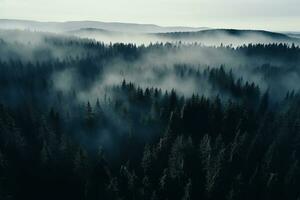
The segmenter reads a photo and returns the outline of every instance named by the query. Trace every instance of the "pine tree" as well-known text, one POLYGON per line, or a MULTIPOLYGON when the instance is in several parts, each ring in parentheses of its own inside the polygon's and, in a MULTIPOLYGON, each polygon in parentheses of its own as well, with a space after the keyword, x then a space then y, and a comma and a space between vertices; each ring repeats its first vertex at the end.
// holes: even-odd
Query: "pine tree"
POLYGON ((192 199, 191 194, 192 188, 192 184, 191 179, 188 179, 188 181, 184 189, 184 197, 183 195, 182 200, 190 200, 192 199))
POLYGON ((88 102, 86 106, 85 117, 85 125, 87 129, 87 131, 92 131, 94 127, 95 123, 94 125, 95 122, 94 113, 90 104, 90 102, 88 102))
POLYGON ((82 179, 86 179, 88 175, 89 171, 89 162, 87 153, 83 148, 79 148, 75 156, 74 161, 74 173, 80 177, 82 179))
POLYGON ((152 155, 151 148, 149 144, 146 144, 144 150, 142 161, 141 165, 143 169, 145 174, 149 174, 148 173, 151 168, 152 159, 152 155))

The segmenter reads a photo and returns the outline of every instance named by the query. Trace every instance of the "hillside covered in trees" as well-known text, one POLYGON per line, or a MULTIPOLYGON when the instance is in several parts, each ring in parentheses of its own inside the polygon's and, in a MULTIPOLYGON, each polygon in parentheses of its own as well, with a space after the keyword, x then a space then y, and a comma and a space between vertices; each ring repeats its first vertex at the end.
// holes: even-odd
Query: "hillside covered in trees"
POLYGON ((18 31, 0 31, 0 200, 27 199, 50 199, 94 200, 107 199, 183 200, 202 199, 212 200, 263 199, 287 199, 300 200, 300 97, 299 93, 300 71, 300 49, 297 45, 280 43, 268 44, 251 44, 239 46, 205 46, 198 44, 170 43, 155 43, 147 46, 121 43, 107 44, 90 40, 45 33, 18 31))

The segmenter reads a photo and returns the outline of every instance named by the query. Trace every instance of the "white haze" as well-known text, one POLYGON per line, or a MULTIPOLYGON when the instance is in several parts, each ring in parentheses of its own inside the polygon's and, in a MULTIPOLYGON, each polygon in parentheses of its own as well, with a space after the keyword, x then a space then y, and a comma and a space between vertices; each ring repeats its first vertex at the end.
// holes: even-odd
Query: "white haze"
MULTIPOLYGON (((102 73, 90 87, 83 90, 79 89, 77 92, 77 97, 80 102, 85 102, 90 101, 95 102, 98 98, 103 100, 104 97, 111 97, 110 93, 112 88, 121 84, 123 80, 133 83, 137 86, 143 88, 159 88, 163 91, 168 91, 175 90, 178 94, 186 97, 190 97, 194 94, 202 95, 208 97, 213 97, 221 93, 222 98, 226 99, 228 95, 217 89, 212 87, 207 78, 195 77, 189 75, 181 77, 175 73, 175 69, 176 65, 188 65, 191 70, 202 72, 209 66, 212 68, 218 68, 223 64, 226 71, 232 70, 236 79, 243 77, 243 81, 253 82, 259 86, 262 92, 269 89, 274 93, 274 97, 282 98, 284 95, 283 91, 296 90, 297 92, 300 88, 296 83, 300 81, 300 75, 296 72, 289 74, 292 76, 281 77, 280 82, 273 85, 279 88, 270 87, 271 81, 266 80, 262 73, 252 73, 253 67, 261 65, 264 61, 257 60, 252 63, 248 60, 246 56, 239 55, 238 57, 233 54, 215 50, 214 48, 198 48, 195 46, 186 46, 176 50, 162 51, 157 50, 145 54, 139 59, 132 62, 125 61, 121 59, 115 59, 105 65, 102 73)), ((78 88, 77 73, 74 69, 69 69, 53 75, 54 85, 57 89, 66 93, 71 92, 74 88, 78 88)), ((281 65, 274 60, 273 65, 281 65)))
POLYGON ((83 1, 61 0, 54 0, 50 1, 44 0, 0 0, 0 18, 9 19, 27 19, 47 21, 84 20, 96 20, 124 22, 153 23, 163 25, 173 25, 177 26, 182 24, 190 26, 199 27, 207 26, 212 27, 258 29, 264 29, 282 31, 299 31, 300 23, 300 17, 299 10, 300 4, 299 0, 203 0, 132 0, 128 1, 120 0, 111 0, 107 1, 101 0, 87 0, 83 1))
MULTIPOLYGON (((128 82, 132 82, 143 88, 150 87, 160 88, 164 91, 168 91, 175 89, 180 95, 189 96, 193 94, 198 94, 208 96, 212 96, 217 95, 219 91, 213 89, 206 79, 198 79, 189 76, 183 77, 178 77, 174 71, 174 66, 180 64, 187 64, 194 70, 202 71, 208 67, 219 67, 224 64, 227 70, 233 69, 236 77, 243 77, 244 79, 257 84, 264 90, 268 89, 270 86, 261 74, 256 74, 251 72, 251 68, 239 67, 246 64, 250 66, 259 66, 266 61, 260 60, 250 60, 245 56, 241 55, 237 56, 227 51, 217 50, 212 47, 203 47, 196 45, 190 45, 178 44, 177 48, 172 48, 154 49, 144 54, 138 59, 131 62, 116 58, 105 64, 103 74, 99 76, 93 84, 87 88, 81 89, 80 84, 77 79, 78 73, 73 66, 66 70, 55 72, 51 78, 55 87, 58 91, 69 92, 78 87, 77 95, 80 102, 85 102, 89 100, 95 100, 106 95, 109 88, 120 84, 124 79, 128 82)), ((41 33, 26 31, 0 31, 0 37, 6 42, 11 43, 12 48, 8 52, 3 51, 0 55, 3 60, 11 54, 18 58, 33 62, 37 59, 46 55, 50 59, 62 59, 79 56, 82 57, 87 53, 85 49, 79 46, 75 47, 55 46, 45 42, 45 37, 49 37, 70 39, 68 35, 60 35, 51 33, 41 33), (19 49, 13 48, 15 42, 24 44, 24 48, 19 49), (37 56, 35 52, 41 51, 45 53, 37 56)), ((293 89, 297 90, 300 87, 294 83, 300 82, 299 73, 291 73, 290 78, 282 78, 280 84, 282 88, 276 91, 293 89)), ((234 41, 244 41, 245 38, 260 41, 261 37, 252 34, 243 38, 235 37, 234 41)), ((233 37, 225 35, 218 35, 217 43, 222 41, 223 44, 233 37)), ((277 63, 276 58, 271 61, 273 65, 282 65, 282 63, 277 63)), ((78 40, 84 43, 85 40, 78 40)), ((233 40, 230 40, 231 45, 233 40)))
POLYGON ((236 30, 242 32, 241 36, 230 34, 223 30, 212 29, 213 35, 206 34, 202 35, 203 31, 195 32, 190 33, 195 35, 191 37, 188 33, 183 36, 173 36, 179 34, 185 34, 180 32, 176 33, 155 34, 135 33, 130 33, 118 32, 95 29, 82 29, 76 31, 66 32, 68 34, 82 38, 95 39, 96 41, 103 42, 107 44, 112 43, 133 43, 139 45, 147 45, 153 43, 164 43, 168 42, 172 43, 176 43, 183 42, 181 43, 191 44, 195 43, 202 44, 208 46, 218 46, 222 44, 225 45, 241 46, 241 45, 250 43, 254 44, 261 43, 267 44, 272 43, 299 43, 299 40, 287 37, 285 38, 277 38, 262 32, 242 30, 236 30))

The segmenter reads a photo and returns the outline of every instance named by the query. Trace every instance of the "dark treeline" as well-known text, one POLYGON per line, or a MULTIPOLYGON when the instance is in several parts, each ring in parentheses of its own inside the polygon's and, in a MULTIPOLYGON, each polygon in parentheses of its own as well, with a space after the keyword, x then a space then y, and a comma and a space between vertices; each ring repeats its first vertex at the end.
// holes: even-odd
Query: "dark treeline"
POLYGON ((300 171, 299 167, 300 149, 300 97, 296 91, 298 88, 286 83, 282 77, 292 73, 297 77, 300 57, 298 47, 281 44, 259 45, 249 45, 235 48, 229 47, 206 47, 195 45, 154 44, 149 46, 140 46, 120 44, 105 45, 88 41, 48 39, 45 47, 39 47, 39 51, 14 49, 19 43, 0 42, 0 51, 11 57, 1 57, 0 66, 0 199, 93 199, 147 199, 151 200, 226 199, 300 199, 300 171), (134 73, 140 65, 149 63, 135 61, 141 59, 145 53, 155 52, 163 58, 168 52, 190 49, 199 48, 220 53, 225 51, 237 56, 242 55, 247 58, 242 60, 237 68, 233 66, 211 66, 206 63, 170 63, 171 67, 160 63, 151 63, 153 74, 161 79, 172 74, 176 81, 187 80, 194 80, 193 87, 200 88, 188 95, 178 92, 176 86, 170 90, 158 87, 142 85, 140 81, 121 79, 116 83, 107 85, 96 93, 82 93, 104 83, 98 80, 108 76, 111 60, 117 58, 123 60, 118 69, 134 73), (76 70, 76 80, 66 89, 57 89, 55 75, 66 70, 76 70), (36 53, 54 47, 69 52, 58 57, 50 53, 36 53), (258 74, 266 79, 266 88, 250 77, 258 74), (35 56, 31 60, 22 59, 25 52, 35 56), (209 94, 201 91, 209 87, 209 94), (256 59, 258 64, 252 66, 256 59))

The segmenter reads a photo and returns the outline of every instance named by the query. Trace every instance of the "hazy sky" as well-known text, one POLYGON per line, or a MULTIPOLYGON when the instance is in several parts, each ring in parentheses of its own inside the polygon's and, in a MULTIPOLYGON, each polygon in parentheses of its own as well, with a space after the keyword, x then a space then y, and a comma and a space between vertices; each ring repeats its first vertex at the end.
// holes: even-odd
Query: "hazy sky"
POLYGON ((212 27, 260 29, 265 29, 277 31, 300 31, 300 0, 0 0, 0 18, 11 19, 25 19, 45 21, 59 21, 84 20, 130 22, 139 23, 151 23, 161 25, 201 26, 212 27))

